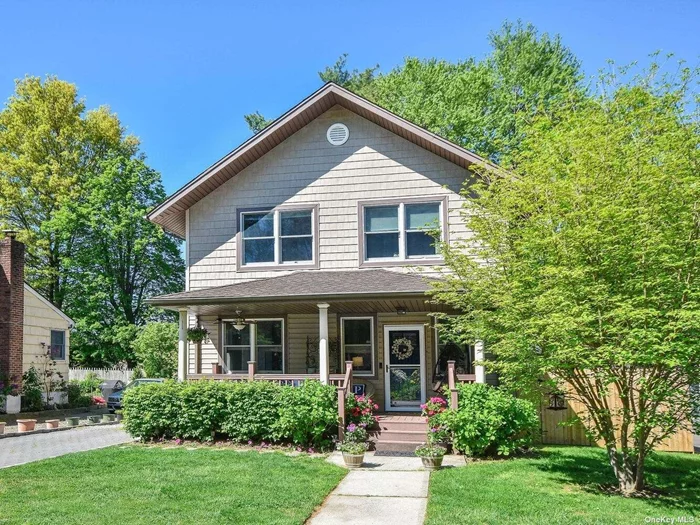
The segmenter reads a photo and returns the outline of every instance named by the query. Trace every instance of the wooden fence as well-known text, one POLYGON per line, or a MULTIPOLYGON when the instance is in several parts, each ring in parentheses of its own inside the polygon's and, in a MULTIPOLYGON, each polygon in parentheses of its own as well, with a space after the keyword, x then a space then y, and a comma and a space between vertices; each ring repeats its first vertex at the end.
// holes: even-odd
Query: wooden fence
MULTIPOLYGON (((583 404, 572 399, 566 400, 566 408, 555 410, 548 408, 548 400, 544 399, 540 406, 540 418, 543 444, 602 446, 602 442, 597 444, 588 439, 580 422, 573 425, 563 426, 559 423, 569 420, 577 414, 586 413, 583 404)), ((694 452, 693 439, 693 433, 687 430, 681 430, 662 443, 656 450, 680 452, 694 452)), ((622 404, 616 393, 611 393, 607 401, 612 408, 618 407, 622 404)))
POLYGON ((103 380, 121 380, 127 383, 130 381, 133 373, 133 369, 126 369, 116 368, 112 369, 106 368, 69 368, 69 380, 81 380, 86 378, 89 374, 93 373, 103 380))

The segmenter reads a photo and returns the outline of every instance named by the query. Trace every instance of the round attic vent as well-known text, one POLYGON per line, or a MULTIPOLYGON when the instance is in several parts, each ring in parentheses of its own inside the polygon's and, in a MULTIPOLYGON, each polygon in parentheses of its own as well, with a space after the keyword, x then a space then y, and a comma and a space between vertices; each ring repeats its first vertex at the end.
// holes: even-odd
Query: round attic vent
POLYGON ((341 123, 335 123, 330 126, 327 131, 327 139, 331 145, 338 146, 344 144, 348 140, 349 136, 349 132, 348 127, 341 123))

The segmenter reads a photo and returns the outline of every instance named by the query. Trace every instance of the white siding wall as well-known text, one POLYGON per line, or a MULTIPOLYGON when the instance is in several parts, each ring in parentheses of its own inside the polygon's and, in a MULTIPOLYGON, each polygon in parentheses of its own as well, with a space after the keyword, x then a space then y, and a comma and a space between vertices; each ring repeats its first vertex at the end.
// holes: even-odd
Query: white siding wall
POLYGON ((189 289, 194 290, 257 278, 281 275, 281 271, 261 272, 236 272, 236 209, 306 203, 319 205, 320 239, 320 270, 358 269, 358 201, 376 198, 447 196, 449 200, 449 227, 451 240, 468 235, 459 216, 462 201, 458 193, 469 172, 407 141, 343 108, 335 106, 189 209, 188 225, 189 289), (350 129, 350 139, 342 146, 330 146, 325 137, 327 128, 334 122, 343 122, 350 129))
POLYGON ((65 360, 57 360, 56 369, 67 381, 69 376, 69 323, 36 295, 36 292, 25 287, 24 300, 23 355, 23 368, 25 372, 33 365, 41 374, 44 361, 43 356, 48 352, 51 339, 51 330, 60 330, 65 331, 65 342, 66 346, 65 355, 65 360))

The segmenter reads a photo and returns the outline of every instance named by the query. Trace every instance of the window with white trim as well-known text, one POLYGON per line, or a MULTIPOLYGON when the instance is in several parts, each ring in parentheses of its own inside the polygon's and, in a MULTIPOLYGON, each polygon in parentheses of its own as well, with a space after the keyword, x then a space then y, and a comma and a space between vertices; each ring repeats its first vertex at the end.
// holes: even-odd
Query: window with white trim
POLYGON ((342 361, 352 361, 353 365, 353 374, 359 376, 370 376, 374 375, 374 319, 371 317, 343 317, 341 320, 341 335, 342 361))
POLYGON ((444 225, 442 219, 442 201, 432 201, 428 202, 408 202, 389 205, 385 204, 363 205, 363 222, 364 262, 376 261, 425 259, 439 258, 432 232, 439 230, 444 239, 444 225))
MULTIPOLYGON (((284 369, 284 319, 262 319, 256 321, 250 320, 256 324, 257 357, 256 370, 262 373, 282 373, 284 369)), ((246 372, 248 368, 247 362, 250 358, 250 324, 246 324, 242 330, 237 330, 230 321, 224 321, 224 336, 223 349, 226 368, 231 372, 246 372)))
POLYGON ((242 265, 281 265, 310 264, 314 262, 314 237, 315 209, 278 209, 277 210, 240 212, 241 233, 242 265))
POLYGON ((50 338, 51 336, 50 350, 51 358, 55 360, 65 360, 65 331, 61 330, 51 330, 50 338))

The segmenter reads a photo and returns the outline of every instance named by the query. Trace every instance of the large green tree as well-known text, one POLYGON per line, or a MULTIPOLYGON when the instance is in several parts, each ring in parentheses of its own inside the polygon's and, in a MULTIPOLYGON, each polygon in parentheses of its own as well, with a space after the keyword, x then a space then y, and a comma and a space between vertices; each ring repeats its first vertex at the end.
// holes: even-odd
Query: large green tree
POLYGON ((54 78, 27 77, 16 82, 15 93, 0 113, 0 227, 19 230, 19 236, 27 245, 27 280, 52 302, 76 320, 71 356, 78 363, 93 365, 108 365, 122 360, 135 361, 131 343, 138 326, 159 315, 143 304, 148 295, 181 290, 184 269, 178 242, 144 219, 146 212, 165 197, 159 174, 149 168, 138 151, 138 139, 126 135, 118 118, 105 107, 88 111, 74 84, 54 78))
MULTIPOLYGON (((581 75, 579 62, 558 36, 540 34, 534 26, 518 22, 505 24, 500 30, 489 35, 491 50, 483 59, 469 58, 455 62, 433 59, 407 58, 404 63, 387 73, 378 73, 378 66, 362 70, 348 70, 346 54, 334 64, 318 74, 323 81, 333 81, 393 112, 445 138, 496 161, 518 150, 527 125, 537 114, 551 112, 561 103, 582 94, 577 88, 581 75)), ((258 112, 244 116, 252 131, 257 132, 271 122, 258 112)))
POLYGON ((150 320, 161 318, 165 314, 147 306, 144 300, 151 296, 180 291, 184 285, 184 263, 180 253, 179 241, 145 218, 146 213, 166 197, 159 173, 147 166, 143 156, 130 156, 118 153, 102 162, 86 183, 83 197, 71 207, 72 228, 79 240, 69 262, 69 272, 73 277, 69 308, 77 323, 77 330, 72 341, 71 358, 77 362, 93 365, 104 365, 126 360, 132 364, 136 360, 130 345, 137 327, 150 320))
POLYGON ((63 307, 68 285, 64 262, 74 249, 75 237, 73 232, 65 228, 65 206, 81 198, 86 180, 103 158, 112 150, 134 151, 137 146, 136 138, 125 136, 124 130, 116 116, 106 106, 87 112, 83 99, 78 99, 77 86, 50 76, 43 81, 37 77, 27 77, 16 82, 15 92, 0 113, 0 226, 19 230, 19 238, 27 244, 27 279, 58 308, 63 307))
POLYGON ((494 358, 486 364, 500 374, 504 385, 522 392, 561 389, 587 409, 579 415, 591 437, 604 443, 621 491, 626 493, 643 490, 645 457, 662 441, 690 423, 693 405, 688 388, 700 381, 700 179, 699 120, 692 98, 697 99, 697 73, 685 69, 676 77, 662 76, 655 64, 648 73, 632 78, 612 75, 601 78, 600 91, 560 109, 557 115, 542 115, 527 129, 520 151, 509 163, 509 173, 482 169, 483 180, 465 190, 465 223, 475 236, 467 243, 443 249, 450 272, 433 296, 465 312, 452 322, 453 333, 466 340, 485 339, 494 358), (610 402, 610 394, 622 400, 618 406, 610 402))

